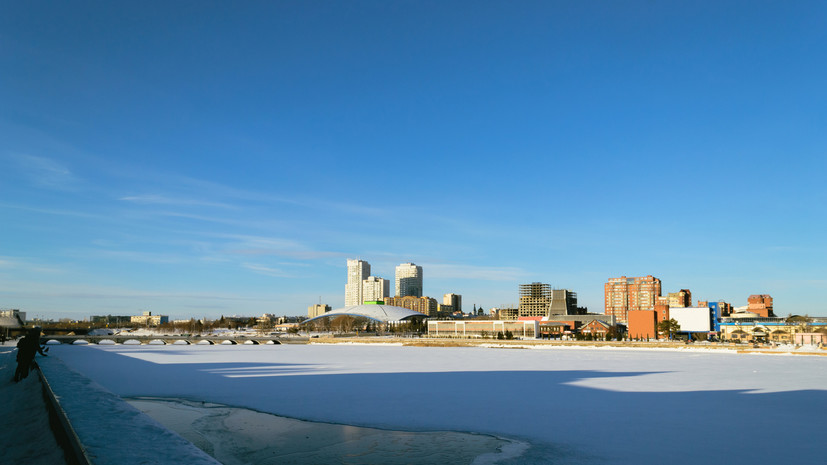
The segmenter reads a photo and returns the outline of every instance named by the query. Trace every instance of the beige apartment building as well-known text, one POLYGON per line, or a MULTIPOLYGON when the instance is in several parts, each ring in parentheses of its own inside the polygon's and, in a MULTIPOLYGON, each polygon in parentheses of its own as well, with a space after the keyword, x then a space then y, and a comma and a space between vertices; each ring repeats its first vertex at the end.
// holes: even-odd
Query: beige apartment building
POLYGON ((436 300, 430 297, 424 296, 420 297, 410 296, 405 296, 403 297, 389 297, 384 300, 385 305, 396 306, 422 313, 428 316, 437 316, 438 312, 438 305, 436 300))
POLYGON ((308 307, 308 318, 313 318, 322 315, 327 312, 331 311, 331 306, 324 304, 317 304, 308 307))
POLYGON ((389 288, 390 282, 383 278, 374 276, 370 276, 362 282, 362 303, 367 302, 374 302, 383 300, 389 296, 389 288))
POLYGON ((355 259, 347 259, 347 281, 345 291, 345 307, 351 306, 360 305, 364 302, 363 293, 363 281, 367 279, 370 275, 370 264, 366 261, 355 259))

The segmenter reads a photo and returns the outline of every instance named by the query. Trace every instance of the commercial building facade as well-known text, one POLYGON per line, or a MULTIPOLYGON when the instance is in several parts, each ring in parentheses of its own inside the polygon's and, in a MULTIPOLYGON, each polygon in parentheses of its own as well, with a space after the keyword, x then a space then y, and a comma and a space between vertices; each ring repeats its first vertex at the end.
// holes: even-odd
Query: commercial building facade
POLYGON ((497 333, 509 331, 517 338, 535 339, 539 333, 539 324, 536 320, 524 321, 484 320, 470 320, 466 321, 450 320, 440 320, 438 321, 428 321, 428 333, 429 337, 448 337, 463 338, 496 337, 497 333))
POLYGON ((827 321, 820 318, 810 318, 818 321, 803 321, 789 320, 785 318, 752 316, 737 314, 737 317, 725 317, 721 319, 719 336, 723 341, 738 342, 765 341, 779 343, 802 343, 798 334, 821 334, 827 336, 827 321))
POLYGON ((150 326, 157 326, 161 324, 169 323, 169 317, 166 315, 152 315, 152 311, 145 311, 139 316, 131 316, 130 321, 132 324, 150 326))

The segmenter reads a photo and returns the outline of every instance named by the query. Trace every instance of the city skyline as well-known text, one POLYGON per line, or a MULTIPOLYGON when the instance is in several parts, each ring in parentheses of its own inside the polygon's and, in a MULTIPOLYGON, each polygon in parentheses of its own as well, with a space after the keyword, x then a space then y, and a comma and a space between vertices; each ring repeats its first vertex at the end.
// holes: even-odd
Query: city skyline
POLYGON ((0 18, 0 66, 0 138, 0 308, 19 308, 31 318, 83 318, 91 315, 157 313, 176 317, 275 314, 304 315, 311 304, 343 305, 343 264, 347 258, 368 257, 373 275, 394 280, 395 265, 411 262, 424 267, 424 295, 459 294, 466 309, 516 303, 519 283, 541 282, 577 293, 579 305, 602 314, 605 282, 612 277, 657 275, 666 294, 690 288, 693 300, 724 301, 743 307, 750 295, 772 295, 776 314, 827 315, 824 241, 827 159, 826 64, 817 53, 827 45, 827 5, 819 2, 702 2, 680 5, 632 1, 622 5, 474 2, 428 3, 250 3, 242 5, 116 4, 101 6, 12 3, 0 18))

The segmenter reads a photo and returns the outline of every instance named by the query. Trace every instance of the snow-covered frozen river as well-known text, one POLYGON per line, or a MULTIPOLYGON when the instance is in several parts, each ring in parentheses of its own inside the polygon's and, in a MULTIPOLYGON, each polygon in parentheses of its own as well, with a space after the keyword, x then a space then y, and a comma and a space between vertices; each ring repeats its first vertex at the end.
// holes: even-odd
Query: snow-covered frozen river
POLYGON ((534 349, 434 348, 375 345, 280 345, 272 346, 54 346, 51 353, 71 367, 122 397, 153 397, 214 403, 299 419, 400 431, 477 433, 531 443, 529 455, 549 463, 756 463, 821 462, 823 457, 819 439, 827 397, 827 358, 817 356, 751 355, 699 350, 642 350, 563 348, 534 349))

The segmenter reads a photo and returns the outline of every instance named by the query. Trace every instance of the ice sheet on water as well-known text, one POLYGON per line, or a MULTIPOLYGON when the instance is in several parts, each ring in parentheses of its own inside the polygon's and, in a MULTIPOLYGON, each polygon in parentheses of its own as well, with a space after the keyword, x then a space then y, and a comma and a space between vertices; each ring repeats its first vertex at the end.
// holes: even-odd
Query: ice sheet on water
MULTIPOLYGON (((127 401, 160 423, 175 431, 226 465, 243 464, 295 464, 318 463, 367 464, 381 463, 388 465, 400 464, 467 463, 478 465, 526 463, 522 458, 530 448, 528 443, 485 435, 456 432, 418 432, 394 431, 335 424, 303 421, 254 411, 215 404, 174 399, 138 398, 127 401)), ((548 463, 547 455, 542 463, 548 463)))

